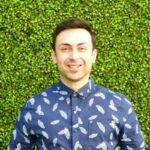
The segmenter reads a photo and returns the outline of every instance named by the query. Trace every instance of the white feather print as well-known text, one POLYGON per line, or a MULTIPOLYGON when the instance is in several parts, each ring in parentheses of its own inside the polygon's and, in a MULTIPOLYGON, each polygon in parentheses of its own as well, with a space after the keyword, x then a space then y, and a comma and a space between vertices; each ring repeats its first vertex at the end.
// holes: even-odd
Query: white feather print
POLYGON ((116 116, 112 115, 112 119, 117 123, 119 123, 119 120, 116 116))
POLYGON ((122 100, 120 96, 114 95, 113 95, 116 99, 121 100, 122 100))
POLYGON ((59 91, 57 90, 55 91, 51 91, 54 93, 59 93, 59 91))
POLYGON ((140 148, 144 148, 145 144, 144 140, 140 146, 140 148))
POLYGON ((68 95, 68 92, 66 91, 60 91, 59 93, 62 95, 68 95))
POLYGON ((110 140, 114 139, 113 138, 113 133, 110 133, 110 140))
POLYGON ((43 136, 47 139, 49 139, 49 137, 47 133, 48 132, 43 131, 41 132, 43 136))
POLYGON ((89 134, 89 138, 92 138, 90 139, 95 138, 98 136, 98 133, 94 133, 90 135, 89 134))
POLYGON ((87 93, 90 93, 92 91, 88 89, 87 88, 87 93))
POLYGON ((55 139, 54 137, 53 142, 54 147, 56 147, 58 139, 56 137, 55 139))
POLYGON ((31 135, 35 135, 34 129, 33 131, 31 128, 30 133, 31 135))
POLYGON ((82 98, 84 95, 81 91, 79 94, 82 98))
POLYGON ((28 111, 24 117, 26 122, 28 122, 32 120, 32 117, 30 113, 28 111))
POLYGON ((112 109, 112 110, 117 112, 118 111, 112 99, 110 102, 109 108, 112 109))
POLYGON ((79 116, 78 118, 78 122, 80 125, 84 123, 83 122, 81 118, 79 116))
POLYGON ((30 105, 34 105, 35 101, 35 100, 36 99, 32 98, 28 101, 32 104, 30 105))
POLYGON ((134 149, 127 145, 127 150, 134 150, 134 149))
POLYGON ((41 106, 39 105, 36 110, 36 113, 39 115, 44 115, 44 111, 43 113, 41 106))
POLYGON ((64 97, 62 96, 58 99, 61 101, 65 100, 64 99, 64 97))
POLYGON ((14 149, 17 150, 21 150, 21 143, 18 143, 16 148, 14 149))
POLYGON ((127 103, 131 105, 131 102, 126 98, 123 99, 127 102, 127 103))
POLYGON ((125 126, 126 128, 131 129, 132 128, 130 124, 126 123, 125 126))
POLYGON ((47 93, 46 92, 42 92, 41 95, 46 97, 47 95, 47 93))
POLYGON ((60 146, 60 150, 67 150, 65 148, 60 146))
POLYGON ((67 98, 66 100, 67 104, 70 104, 70 98, 67 98))
POLYGON ((132 112, 132 108, 129 108, 128 112, 129 116, 132 112))
POLYGON ((24 137, 25 142, 29 144, 30 144, 30 140, 28 138, 24 137))
POLYGON ((10 150, 10 147, 8 145, 7 150, 10 150))
POLYGON ((112 121, 109 125, 113 128, 114 128, 117 134, 119 134, 119 128, 117 126, 115 121, 113 119, 112 121))
POLYGON ((89 89, 87 89, 91 91, 92 87, 92 82, 93 81, 89 80, 89 89))
POLYGON ((15 129, 13 131, 13 140, 16 140, 17 133, 15 129))
POLYGON ((91 98, 89 101, 89 105, 91 108, 94 102, 94 98, 91 98))
POLYGON ((105 114, 105 110, 103 109, 104 108, 99 105, 96 105, 97 110, 103 114, 105 114))
POLYGON ((62 110, 59 111, 61 116, 65 119, 67 119, 68 118, 67 113, 62 110))
POLYGON ((82 146, 79 141, 77 141, 74 146, 74 150, 77 150, 82 149, 82 146))
POLYGON ((106 132, 104 131, 106 131, 104 126, 101 122, 97 122, 97 124, 100 130, 104 133, 106 132))
POLYGON ((81 127, 79 127, 80 131, 84 134, 87 134, 87 132, 85 128, 81 127))
MULTIPOLYGON (((112 147, 114 144, 112 141, 111 143, 112 147)), ((118 150, 117 148, 116 150, 118 150)))
POLYGON ((23 132, 27 137, 28 135, 27 129, 25 125, 23 125, 23 132))
MULTIPOLYGON (((21 112, 20 111, 17 119, 19 121, 21 116, 21 112)), ((26 119, 24 114, 24 116, 25 121, 26 119)), ((26 122, 27 122, 27 121, 26 120, 26 122)))
POLYGON ((120 140, 123 141, 129 142, 132 141, 130 138, 128 138, 126 134, 123 134, 123 138, 120 140))
POLYGON ((55 125, 59 123, 61 121, 59 120, 55 120, 50 123, 51 125, 55 125))
POLYGON ((115 128, 117 134, 119 134, 119 129, 117 125, 115 128))
POLYGON ((76 112, 81 112, 81 107, 80 109, 77 105, 74 110, 74 114, 78 113, 76 112))
POLYGON ((77 123, 72 126, 74 128, 78 128, 79 126, 79 124, 77 123))
POLYGON ((54 105, 52 109, 54 112, 58 107, 58 103, 54 104, 54 105))
POLYGON ((127 120, 124 116, 123 118, 123 122, 126 122, 127 120))
POLYGON ((46 147, 46 146, 43 140, 42 141, 42 146, 43 150, 48 150, 46 147))
POLYGON ((137 116, 136 115, 136 120, 138 120, 137 116))
POLYGON ((102 93, 100 92, 93 95, 96 97, 101 97, 104 101, 106 99, 105 95, 102 93))
POLYGON ((57 133, 60 135, 64 135, 64 129, 60 131, 57 133))
POLYGON ((98 115, 92 115, 92 116, 87 119, 91 121, 92 121, 96 119, 98 115))
POLYGON ((113 128, 115 128, 116 125, 114 120, 113 119, 110 123, 110 126, 113 128))
POLYGON ((45 126, 44 123, 40 120, 38 120, 38 123, 39 127, 43 128, 44 130, 45 126))
POLYGON ((68 141, 70 138, 70 133, 68 129, 66 128, 64 129, 65 135, 68 141))
POLYGON ((50 105, 50 100, 48 98, 44 97, 43 99, 46 104, 50 105))
POLYGON ((106 143, 103 142, 99 144, 95 147, 98 149, 107 150, 107 146, 106 143))
POLYGON ((136 134, 139 134, 139 129, 137 124, 136 127, 136 134))
POLYGON ((65 136, 68 141, 70 137, 70 133, 68 129, 66 128, 65 128, 57 133, 60 135, 64 135, 65 136))

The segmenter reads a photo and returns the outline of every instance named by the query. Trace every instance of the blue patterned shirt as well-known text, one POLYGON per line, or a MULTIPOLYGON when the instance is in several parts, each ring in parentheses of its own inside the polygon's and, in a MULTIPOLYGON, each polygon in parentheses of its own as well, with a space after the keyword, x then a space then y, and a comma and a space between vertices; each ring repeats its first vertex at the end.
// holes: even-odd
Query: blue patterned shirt
POLYGON ((79 90, 76 92, 64 85, 61 81, 57 84, 32 97, 27 102, 23 107, 16 123, 10 143, 7 150, 33 150, 34 145, 37 145, 38 150, 97 150, 95 149, 104 150, 115 150, 119 145, 122 150, 141 150, 145 148, 145 143, 143 139, 138 121, 134 111, 130 103, 123 95, 116 93, 104 88, 97 85, 90 79, 89 82, 79 90))

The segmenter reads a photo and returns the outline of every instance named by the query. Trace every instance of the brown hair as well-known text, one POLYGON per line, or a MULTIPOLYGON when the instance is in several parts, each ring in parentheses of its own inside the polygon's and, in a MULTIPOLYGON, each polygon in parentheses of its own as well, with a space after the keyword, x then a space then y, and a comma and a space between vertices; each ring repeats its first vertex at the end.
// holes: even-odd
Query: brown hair
POLYGON ((53 33, 52 34, 52 41, 51 45, 53 50, 55 50, 56 37, 57 37, 59 33, 67 29, 80 28, 87 30, 90 34, 92 39, 93 49, 95 49, 96 45, 96 38, 95 33, 94 33, 89 25, 89 24, 82 20, 77 18, 70 18, 72 19, 68 19, 63 21, 57 25, 53 33))

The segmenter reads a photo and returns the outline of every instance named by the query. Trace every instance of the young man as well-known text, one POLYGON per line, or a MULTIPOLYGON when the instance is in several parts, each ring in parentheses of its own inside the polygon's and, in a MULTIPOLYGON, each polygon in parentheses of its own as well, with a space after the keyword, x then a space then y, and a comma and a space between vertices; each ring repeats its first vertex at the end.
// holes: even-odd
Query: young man
POLYGON ((129 101, 122 95, 99 86, 94 83, 90 77, 90 73, 94 62, 95 62, 97 53, 95 47, 96 39, 94 34, 88 24, 82 20, 78 19, 70 19, 62 22, 57 26, 53 34, 52 49, 53 47, 52 57, 53 63, 57 65, 60 73, 60 81, 55 85, 32 97, 23 107, 16 123, 10 143, 7 150, 32 150, 35 144, 38 150, 93 150, 97 149, 102 150, 115 150, 118 146, 125 150, 141 150, 145 149, 145 143, 141 133, 141 130, 135 113, 129 101))

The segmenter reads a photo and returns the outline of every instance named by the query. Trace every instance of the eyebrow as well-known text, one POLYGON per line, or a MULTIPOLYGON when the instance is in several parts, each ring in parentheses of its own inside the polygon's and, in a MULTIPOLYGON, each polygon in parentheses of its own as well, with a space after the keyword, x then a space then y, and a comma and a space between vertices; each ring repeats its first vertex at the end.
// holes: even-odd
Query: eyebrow
MULTIPOLYGON (((58 46, 71 46, 71 44, 67 43, 63 43, 58 46)), ((80 46, 81 45, 85 45, 86 44, 87 46, 87 43, 81 42, 83 43, 79 43, 76 45, 80 46)))

